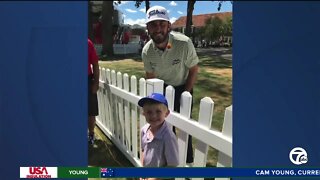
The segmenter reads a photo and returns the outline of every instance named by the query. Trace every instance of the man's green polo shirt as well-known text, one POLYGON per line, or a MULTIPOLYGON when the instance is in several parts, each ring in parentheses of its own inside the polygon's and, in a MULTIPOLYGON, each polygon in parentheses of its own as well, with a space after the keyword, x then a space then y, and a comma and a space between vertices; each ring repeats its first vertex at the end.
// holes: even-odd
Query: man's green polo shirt
POLYGON ((169 41, 166 49, 163 51, 157 48, 151 39, 144 47, 142 51, 142 59, 144 64, 144 68, 146 72, 151 72, 155 73, 157 78, 164 80, 165 83, 173 86, 177 86, 185 84, 187 79, 190 68, 198 64, 199 60, 192 42, 189 37, 177 32, 171 32, 169 35, 169 41))

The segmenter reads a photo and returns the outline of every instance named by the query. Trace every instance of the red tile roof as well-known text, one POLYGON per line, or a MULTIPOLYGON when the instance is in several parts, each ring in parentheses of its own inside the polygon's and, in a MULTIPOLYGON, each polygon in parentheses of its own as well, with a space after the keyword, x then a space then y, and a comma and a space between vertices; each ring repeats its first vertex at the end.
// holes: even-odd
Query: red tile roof
MULTIPOLYGON (((194 27, 201 27, 205 26, 205 23, 206 19, 213 17, 218 17, 222 19, 223 20, 228 17, 230 17, 232 16, 232 12, 223 12, 221 13, 203 14, 197 15, 193 15, 193 17, 192 19, 194 27)), ((186 23, 186 20, 187 16, 183 16, 178 19, 172 24, 172 25, 173 30, 174 28, 185 27, 186 23)))

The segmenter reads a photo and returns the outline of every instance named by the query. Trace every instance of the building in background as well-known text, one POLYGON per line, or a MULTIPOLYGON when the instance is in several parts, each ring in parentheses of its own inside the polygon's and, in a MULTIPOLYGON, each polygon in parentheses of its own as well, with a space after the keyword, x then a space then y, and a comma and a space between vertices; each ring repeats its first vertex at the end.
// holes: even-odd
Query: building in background
MULTIPOLYGON (((192 27, 191 31, 192 37, 189 37, 193 40, 194 44, 198 47, 201 47, 209 45, 209 44, 213 44, 215 42, 205 42, 208 40, 203 39, 199 36, 198 35, 199 30, 206 25, 206 20, 216 17, 221 18, 219 19, 224 20, 228 18, 232 18, 232 12, 223 12, 219 13, 203 14, 197 15, 193 15, 192 20, 192 27)), ((172 30, 180 32, 184 34, 185 33, 187 16, 183 16, 179 18, 172 24, 172 30)), ((222 45, 227 42, 231 45, 232 43, 232 36, 225 36, 220 38, 221 44, 218 45, 222 45)), ((229 45, 224 44, 228 47, 229 45)))

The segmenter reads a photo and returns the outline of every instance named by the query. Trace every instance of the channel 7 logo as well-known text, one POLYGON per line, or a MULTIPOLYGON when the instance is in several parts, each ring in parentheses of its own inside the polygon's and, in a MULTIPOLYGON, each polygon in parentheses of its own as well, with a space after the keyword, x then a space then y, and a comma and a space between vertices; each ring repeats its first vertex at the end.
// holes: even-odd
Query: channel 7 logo
POLYGON ((291 150, 289 155, 290 161, 294 164, 299 165, 307 163, 308 159, 307 157, 307 153, 304 149, 300 147, 297 147, 291 150))

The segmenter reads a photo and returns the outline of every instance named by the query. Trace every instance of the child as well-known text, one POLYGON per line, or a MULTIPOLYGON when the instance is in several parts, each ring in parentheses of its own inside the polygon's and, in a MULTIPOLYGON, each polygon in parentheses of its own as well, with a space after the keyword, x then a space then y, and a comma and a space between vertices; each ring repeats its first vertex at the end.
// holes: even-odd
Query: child
POLYGON ((141 148, 142 152, 141 157, 141 162, 144 167, 164 167, 169 166, 173 167, 178 166, 179 162, 178 151, 178 146, 176 137, 172 130, 168 126, 165 119, 169 114, 168 105, 166 98, 161 94, 157 93, 154 93, 149 96, 143 98, 139 100, 138 105, 143 108, 143 114, 146 118, 147 124, 142 127, 141 132, 141 148))

